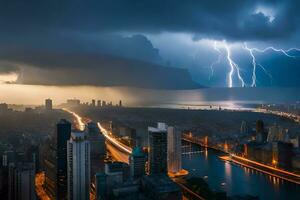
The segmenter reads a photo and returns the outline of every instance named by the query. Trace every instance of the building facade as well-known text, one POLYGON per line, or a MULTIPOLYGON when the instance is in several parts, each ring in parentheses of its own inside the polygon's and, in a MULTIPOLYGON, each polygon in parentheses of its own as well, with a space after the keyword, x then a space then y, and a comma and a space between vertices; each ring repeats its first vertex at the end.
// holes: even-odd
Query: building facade
POLYGON ((176 173, 180 172, 182 168, 181 167, 182 163, 181 165, 181 133, 175 128, 171 126, 167 128, 168 135, 167 139, 168 155, 168 172, 175 173, 176 173))
POLYGON ((8 182, 9 196, 9 200, 34 200, 36 199, 35 186, 35 170, 34 163, 10 163, 9 166, 9 178, 8 182))
POLYGON ((131 177, 135 179, 135 178, 139 178, 145 175, 145 170, 146 156, 144 152, 142 151, 140 147, 135 147, 132 152, 132 153, 129 158, 130 174, 131 177))
POLYGON ((158 124, 157 128, 153 127, 148 127, 148 133, 149 153, 148 157, 149 167, 149 173, 152 174, 158 174, 162 173, 166 174, 167 172, 167 128, 166 124, 162 123, 158 123, 158 124))
POLYGON ((68 173, 68 200, 90 200, 90 144, 83 132, 72 132, 70 139, 67 144, 67 151, 68 173))
POLYGON ((53 143, 49 145, 49 151, 47 156, 44 160, 45 170, 45 189, 47 193, 52 199, 59 200, 67 200, 67 175, 68 177, 67 170, 67 141, 69 140, 71 132, 71 123, 64 119, 61 119, 57 124, 56 136, 53 143))
POLYGON ((53 107, 52 103, 52 100, 50 99, 46 99, 45 102, 45 109, 49 111, 50 109, 51 111, 53 107))

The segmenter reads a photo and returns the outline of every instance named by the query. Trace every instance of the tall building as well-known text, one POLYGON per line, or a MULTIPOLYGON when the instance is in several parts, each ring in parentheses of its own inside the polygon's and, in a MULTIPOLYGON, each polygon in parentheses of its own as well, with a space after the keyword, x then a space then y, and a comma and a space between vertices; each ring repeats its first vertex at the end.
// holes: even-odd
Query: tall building
POLYGON ((166 175, 162 174, 154 174, 156 175, 144 176, 142 179, 142 189, 146 195, 149 199, 162 200, 182 200, 182 195, 181 188, 166 175))
POLYGON ((87 138, 90 142, 91 148, 91 155, 95 155, 96 157, 100 156, 104 156, 106 154, 105 139, 99 128, 97 124, 93 122, 89 122, 86 128, 86 134, 87 138))
POLYGON ((8 111, 8 105, 5 103, 0 103, 0 112, 4 112, 8 111))
POLYGON ((79 106, 80 104, 80 100, 78 99, 68 99, 67 101, 67 105, 70 106, 79 106))
POLYGON ((145 170, 146 156, 144 152, 142 151, 140 147, 135 147, 132 152, 132 153, 129 158, 130 174, 132 178, 139 178, 145 175, 145 170))
POLYGON ((47 111, 52 110, 52 100, 50 99, 46 99, 45 102, 45 108, 47 111))
POLYGON ((90 122, 86 127, 86 133, 87 139, 90 143, 90 150, 91 170, 91 179, 93 182, 96 172, 103 171, 104 169, 104 158, 106 154, 106 152, 105 139, 96 123, 92 122, 90 122))
POLYGON ((83 132, 72 132, 70 139, 67 144, 67 149, 68 156, 67 154, 68 170, 68 200, 90 200, 90 144, 83 132))
POLYGON ((101 107, 101 100, 98 100, 97 102, 97 106, 100 107, 101 107))
POLYGON ((240 132, 242 135, 247 135, 249 132, 249 127, 247 122, 246 121, 242 121, 241 125, 240 132))
POLYGON ((95 182, 96 196, 96 200, 106 200, 107 198, 107 186, 106 179, 107 175, 104 173, 96 173, 95 178, 95 182))
POLYGON ((167 128, 166 124, 162 123, 158 123, 158 124, 157 128, 153 127, 148 127, 148 132, 149 152, 149 170, 150 174, 168 173, 167 172, 167 128))
POLYGON ((9 193, 9 200, 34 200, 36 199, 35 186, 35 168, 33 163, 10 163, 9 166, 9 177, 8 175, 9 181, 8 185, 9 193))
POLYGON ((122 107, 122 100, 120 100, 119 103, 119 107, 122 107))
POLYGON ((97 100, 93 99, 92 100, 91 106, 95 107, 96 105, 96 101, 97 100))
POLYGON ((263 143, 267 141, 268 134, 265 129, 264 126, 264 124, 262 120, 257 120, 256 125, 256 142, 259 143, 263 143))
POLYGON ((281 168, 289 169, 290 168, 292 164, 293 150, 293 146, 291 143, 287 143, 279 141, 280 142, 274 142, 272 143, 273 159, 273 164, 281 168))
POLYGON ((176 173, 180 172, 182 168, 181 167, 181 133, 175 128, 170 126, 167 130, 168 132, 167 142, 168 152, 168 172, 175 173, 176 173))
POLYGON ((283 142, 289 142, 290 138, 289 137, 289 133, 288 129, 284 129, 281 127, 275 124, 275 125, 270 127, 269 130, 268 136, 267 137, 267 141, 270 142, 280 141, 283 142))
POLYGON ((256 123, 256 133, 264 132, 264 122, 261 120, 257 120, 256 123))
POLYGON ((129 166, 127 163, 119 162, 111 162, 109 163, 105 163, 105 167, 106 183, 107 191, 106 191, 108 195, 111 194, 113 189, 118 186, 127 181, 129 177, 129 166))
POLYGON ((44 161, 45 169, 45 188, 48 195, 53 199, 66 200, 67 198, 67 175, 68 177, 67 168, 67 141, 69 140, 71 132, 71 123, 64 119, 61 119, 57 125, 57 134, 54 143, 50 145, 49 151, 47 156, 44 161))

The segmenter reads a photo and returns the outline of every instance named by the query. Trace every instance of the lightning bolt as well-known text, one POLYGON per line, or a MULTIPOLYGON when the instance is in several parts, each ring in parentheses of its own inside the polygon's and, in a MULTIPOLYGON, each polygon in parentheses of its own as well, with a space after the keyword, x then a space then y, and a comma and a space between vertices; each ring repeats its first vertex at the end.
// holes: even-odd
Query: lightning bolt
MULTIPOLYGON (((230 70, 227 75, 228 79, 228 87, 233 87, 233 78, 235 71, 236 73, 238 78, 241 83, 241 86, 244 87, 246 86, 245 82, 240 72, 241 71, 239 65, 233 60, 230 45, 227 44, 225 40, 221 42, 214 41, 214 50, 218 52, 219 55, 217 60, 213 62, 210 66, 211 71, 211 75, 209 77, 209 81, 214 74, 214 66, 222 61, 222 53, 220 49, 225 49, 226 53, 226 59, 228 62, 230 69, 230 70)), ((273 79, 272 74, 268 72, 264 66, 259 63, 257 63, 257 60, 254 52, 263 53, 270 51, 278 52, 290 58, 294 58, 298 57, 293 55, 289 52, 295 51, 300 52, 300 48, 279 49, 272 46, 267 47, 263 49, 255 48, 249 48, 245 42, 243 48, 248 51, 252 59, 252 67, 253 65, 252 74, 252 80, 251 87, 256 87, 257 85, 257 77, 256 73, 258 68, 262 69, 262 70, 270 79, 272 85, 273 79)))
POLYGON ((245 83, 240 73, 240 69, 238 65, 239 64, 236 64, 233 60, 231 56, 231 50, 229 45, 224 41, 223 40, 223 45, 227 53, 227 59, 230 66, 230 71, 228 75, 228 85, 230 88, 233 87, 233 74, 235 70, 236 70, 238 78, 240 81, 242 85, 243 88, 245 85, 245 83))
POLYGON ((253 67, 252 74, 252 82, 251 86, 254 87, 256 87, 256 69, 257 65, 256 62, 256 58, 253 53, 253 49, 249 48, 245 42, 244 44, 244 48, 249 52, 251 57, 252 57, 252 63, 253 67))
POLYGON ((276 51, 274 52, 279 52, 283 54, 288 57, 293 58, 297 57, 290 54, 289 53, 289 52, 294 51, 300 51, 300 49, 296 48, 291 48, 286 50, 282 49, 278 49, 272 46, 268 46, 270 47, 266 47, 265 49, 252 48, 253 51, 258 51, 256 52, 264 53, 269 50, 276 51))
POLYGON ((287 50, 282 49, 278 49, 271 46, 264 49, 253 48, 249 48, 245 42, 244 45, 244 49, 247 50, 252 58, 252 64, 253 68, 252 73, 252 82, 251 86, 254 87, 256 87, 256 80, 257 82, 256 74, 256 70, 258 65, 270 79, 272 84, 272 82, 273 78, 271 74, 265 69, 265 67, 260 64, 259 65, 256 61, 256 57, 255 57, 253 52, 255 51, 258 52, 263 53, 269 50, 276 51, 274 52, 279 52, 286 56, 290 58, 294 58, 297 56, 290 55, 289 52, 294 51, 300 51, 300 49, 296 48, 291 48, 287 50))
POLYGON ((265 67, 260 64, 257 64, 257 66, 258 66, 264 71, 267 76, 269 76, 271 83, 272 85, 273 81, 273 77, 272 74, 265 69, 265 67))
POLYGON ((220 49, 217 48, 217 43, 218 42, 214 41, 214 50, 218 52, 219 55, 217 60, 212 63, 211 63, 210 67, 211 71, 211 75, 209 76, 209 80, 213 77, 214 73, 214 67, 215 65, 220 63, 222 58, 222 54, 220 50, 220 49))

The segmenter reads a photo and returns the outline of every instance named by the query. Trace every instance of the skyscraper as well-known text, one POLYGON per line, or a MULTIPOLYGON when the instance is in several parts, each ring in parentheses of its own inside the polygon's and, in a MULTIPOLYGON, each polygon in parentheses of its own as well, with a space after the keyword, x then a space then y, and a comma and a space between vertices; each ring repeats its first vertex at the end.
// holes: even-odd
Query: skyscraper
POLYGON ((71 123, 64 119, 62 119, 57 125, 57 171, 58 181, 57 179, 58 187, 58 199, 66 199, 67 193, 67 141, 69 140, 71 133, 71 123))
POLYGON ((96 105, 96 101, 97 100, 93 99, 92 100, 91 106, 95 107, 96 105))
POLYGON ((132 152, 132 153, 129 158, 130 172, 131 177, 135 178, 139 178, 143 176, 145 173, 145 166, 146 158, 145 154, 141 149, 140 147, 135 147, 132 152))
POLYGON ((96 172, 103 171, 104 169, 104 158, 106 154, 106 152, 105 139, 96 123, 92 122, 89 122, 86 128, 86 133, 87 139, 90 143, 90 150, 91 170, 91 179, 93 182, 96 172))
POLYGON ((95 182, 96 196, 96 200, 106 200, 107 198, 107 186, 106 179, 107 175, 103 172, 101 173, 96 173, 95 178, 95 182))
POLYGON ((90 200, 90 144, 83 132, 72 132, 70 139, 67 144, 68 154, 67 158, 68 166, 68 200, 90 200))
POLYGON ((148 127, 148 132, 149 152, 149 168, 150 174, 168 173, 167 172, 167 128, 166 124, 162 123, 158 123, 158 127, 157 128, 153 127, 148 127))
POLYGON ((45 167, 45 188, 48 195, 53 199, 66 200, 67 198, 67 159, 67 141, 69 140, 71 132, 71 123, 64 119, 61 119, 57 124, 57 134, 54 143, 50 145, 49 151, 47 156, 44 161, 45 167))
POLYGON ((20 200, 18 199, 25 200, 34 200, 36 199, 35 188, 34 179, 35 181, 35 168, 33 163, 20 163, 14 164, 16 163, 10 163, 9 166, 9 182, 8 186, 9 190, 9 200, 20 200))
POLYGON ((46 99, 45 102, 45 108, 47 111, 52 110, 52 100, 50 99, 46 99))
POLYGON ((100 107, 101 107, 101 100, 98 100, 97 102, 97 106, 100 107))
POLYGON ((168 153, 168 172, 175 173, 176 173, 180 172, 182 168, 181 167, 181 133, 175 128, 171 126, 167 128, 168 134, 167 141, 168 153))
POLYGON ((90 142, 91 148, 91 155, 95 155, 96 157, 103 156, 105 155, 106 151, 105 143, 105 139, 100 130, 97 124, 93 122, 89 122, 86 128, 86 134, 87 138, 90 142))

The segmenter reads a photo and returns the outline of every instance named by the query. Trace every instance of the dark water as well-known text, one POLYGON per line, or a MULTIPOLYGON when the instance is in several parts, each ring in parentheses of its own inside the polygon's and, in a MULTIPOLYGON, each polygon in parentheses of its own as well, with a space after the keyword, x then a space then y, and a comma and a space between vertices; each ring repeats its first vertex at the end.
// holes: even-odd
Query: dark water
POLYGON ((223 155, 220 153, 210 149, 206 150, 200 146, 192 145, 193 150, 203 150, 203 152, 191 155, 183 155, 183 168, 188 170, 191 176, 200 177, 208 176, 207 181, 212 189, 226 191, 228 195, 248 194, 260 197, 261 200, 300 200, 300 185, 294 184, 250 169, 231 163, 220 160, 218 156, 223 155), (224 182, 225 186, 220 185, 224 182))

